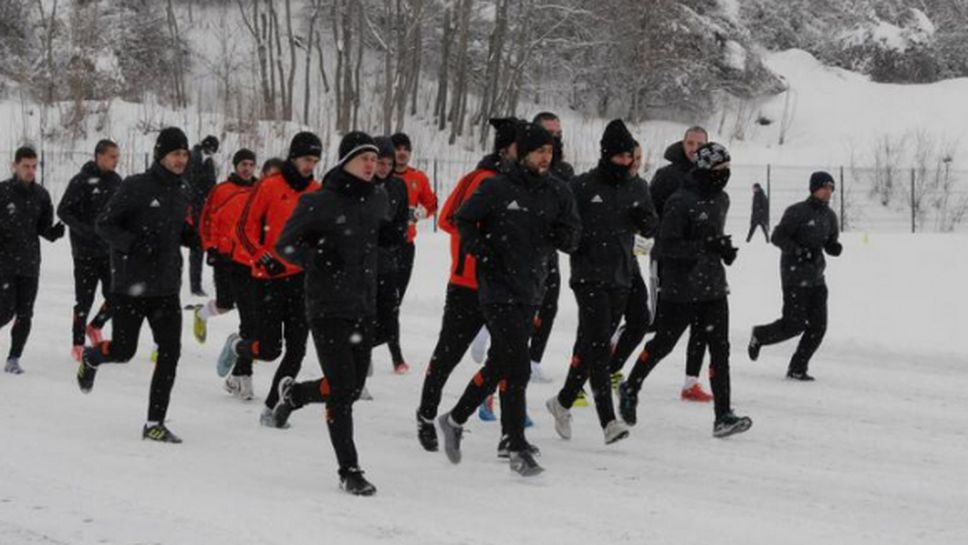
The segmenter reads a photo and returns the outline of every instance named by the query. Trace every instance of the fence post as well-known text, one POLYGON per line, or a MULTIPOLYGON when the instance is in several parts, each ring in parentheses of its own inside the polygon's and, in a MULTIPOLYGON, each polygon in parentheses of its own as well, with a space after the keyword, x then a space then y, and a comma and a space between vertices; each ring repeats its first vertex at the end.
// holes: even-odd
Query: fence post
MULTIPOLYGON (((435 197, 439 199, 438 192, 439 194, 438 171, 438 160, 436 157, 433 162, 433 190, 435 197)), ((439 206, 434 210, 433 232, 436 233, 438 229, 438 212, 439 206)))
MULTIPOLYGON (((771 164, 767 163, 766 184, 767 186, 766 191, 768 208, 767 211, 767 218, 771 218, 772 199, 771 188, 771 164)), ((768 219, 767 224, 767 230, 771 229, 770 228, 770 222, 768 219)))
POLYGON ((45 155, 45 150, 41 148, 40 157, 40 185, 43 187, 45 184, 45 168, 46 164, 45 155))
POLYGON ((147 171, 150 166, 149 158, 149 154, 148 153, 144 153, 144 167, 147 171))
POLYGON ((916 232, 916 225, 915 186, 916 173, 914 167, 911 170, 910 182, 911 196, 911 230, 912 234, 916 232))
POLYGON ((843 166, 839 166, 839 175, 840 181, 839 185, 840 189, 840 229, 842 232, 846 230, 847 225, 845 211, 845 185, 844 170, 843 166))

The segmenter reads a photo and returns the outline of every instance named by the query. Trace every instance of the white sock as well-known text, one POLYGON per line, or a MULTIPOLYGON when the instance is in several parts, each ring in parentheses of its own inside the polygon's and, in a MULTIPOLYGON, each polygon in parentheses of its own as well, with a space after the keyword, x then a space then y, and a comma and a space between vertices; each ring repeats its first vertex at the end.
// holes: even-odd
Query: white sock
POLYGON ((698 384, 698 377, 694 377, 692 376, 686 375, 684 385, 682 389, 687 390, 698 384))
POLYGON ((146 427, 150 428, 154 426, 159 425, 160 423, 156 421, 147 421, 146 423, 146 427))
POLYGON ((203 320, 207 320, 212 317, 217 316, 224 313, 224 311, 218 308, 214 300, 209 300, 206 304, 201 307, 198 312, 199 317, 203 320))

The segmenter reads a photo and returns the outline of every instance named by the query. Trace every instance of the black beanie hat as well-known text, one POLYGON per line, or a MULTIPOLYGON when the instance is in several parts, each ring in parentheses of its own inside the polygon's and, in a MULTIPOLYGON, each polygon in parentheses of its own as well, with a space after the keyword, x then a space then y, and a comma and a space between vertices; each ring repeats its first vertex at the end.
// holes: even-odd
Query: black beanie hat
POLYGON ((412 151, 412 144, 410 138, 407 134, 400 132, 394 134, 390 137, 395 149, 402 146, 406 148, 407 150, 412 151))
POLYGON ((246 148, 241 148, 233 155, 232 162, 233 167, 237 167, 239 163, 245 160, 250 160, 256 163, 256 156, 254 152, 246 148))
POLYGON ((818 171, 811 174, 809 184, 810 192, 812 193, 825 186, 829 186, 833 187, 835 184, 834 178, 828 172, 822 171, 818 171))
POLYGON ((699 170, 713 170, 720 165, 731 162, 731 158, 727 149, 721 144, 714 142, 709 142, 699 147, 697 151, 697 159, 695 165, 699 170))
POLYGON ((372 137, 365 133, 360 131, 353 131, 345 135, 342 139, 339 146, 339 160, 337 166, 341 166, 346 164, 359 154, 366 152, 373 152, 379 155, 380 151, 372 137))
POLYGON ((623 121, 619 119, 614 119, 606 127, 600 143, 601 149, 601 158, 606 159, 621 153, 633 153, 636 145, 636 141, 628 130, 623 121))
POLYGON ((493 118, 489 119, 489 124, 495 129, 494 146, 494 151, 500 151, 514 144, 516 137, 516 131, 517 127, 520 122, 517 118, 510 117, 504 118, 493 118))
POLYGON ((553 137, 550 132, 539 125, 531 123, 519 123, 517 127, 515 140, 517 147, 517 155, 519 160, 523 159, 532 152, 546 145, 553 145, 553 137))
POLYGON ((156 140, 154 148, 154 160, 159 161, 168 154, 177 150, 189 151, 189 143, 187 137, 183 131, 176 127, 168 127, 161 130, 156 140))
POLYGON ((219 148, 219 141, 217 137, 213 135, 208 135, 202 140, 200 144, 201 148, 213 153, 217 152, 219 148))
POLYGON ((313 133, 304 131, 296 134, 293 138, 291 142, 288 155, 288 159, 294 159, 299 157, 308 156, 322 157, 322 144, 318 136, 313 133))
POLYGON ((378 158, 388 157, 393 158, 395 157, 395 149, 391 138, 386 136, 375 137, 374 142, 379 151, 378 152, 378 158))

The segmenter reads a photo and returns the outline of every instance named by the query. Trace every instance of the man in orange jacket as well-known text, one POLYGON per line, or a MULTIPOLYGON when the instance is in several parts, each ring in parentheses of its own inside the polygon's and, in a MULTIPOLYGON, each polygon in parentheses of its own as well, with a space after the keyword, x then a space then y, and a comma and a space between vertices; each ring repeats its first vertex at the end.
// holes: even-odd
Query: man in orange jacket
POLYGON ((519 121, 514 118, 490 119, 491 124, 495 129, 494 152, 483 157, 475 170, 463 176, 445 202, 440 214, 439 227, 450 235, 451 263, 451 273, 448 285, 441 332, 424 379, 420 406, 417 412, 418 438, 425 451, 435 451, 439 448, 434 422, 445 383, 485 323, 478 298, 477 287, 476 258, 462 250, 460 237, 454 219, 457 210, 485 179, 495 176, 500 172, 502 163, 516 159, 515 131, 519 121))
POLYGON ((260 420, 263 425, 275 427, 271 412, 278 399, 278 386, 281 378, 297 376, 304 356, 309 332, 305 304, 304 272, 300 267, 284 260, 275 249, 277 240, 302 195, 320 189, 320 184, 314 178, 313 173, 322 153, 322 143, 314 133, 302 132, 293 137, 288 156, 281 173, 267 178, 257 184, 249 197, 236 228, 236 236, 244 251, 250 258, 256 304, 260 313, 260 325, 258 335, 253 337, 241 337, 235 333, 229 336, 220 355, 217 369, 222 377, 235 366, 239 357, 270 362, 280 356, 284 338, 286 352, 275 374, 260 420))
MULTIPOLYGON (((246 260, 238 261, 232 259, 237 241, 235 235, 236 227, 255 184, 256 154, 250 150, 243 148, 235 153, 232 159, 234 171, 227 180, 220 183, 212 190, 201 212, 199 225, 202 248, 206 253, 208 263, 213 267, 216 296, 194 312, 193 332, 199 344, 206 341, 208 319, 228 312, 239 305, 240 335, 249 336, 254 333, 251 313, 254 312, 249 289, 250 267, 246 260)), ((251 373, 251 359, 242 359, 233 368, 232 375, 226 379, 225 387, 228 392, 245 400, 251 400, 254 396, 251 373)))
POLYGON ((395 175, 405 181, 407 187, 410 212, 410 222, 407 235, 407 243, 403 248, 399 267, 400 277, 398 283, 401 304, 408 286, 413 268, 415 254, 415 240, 417 233, 416 225, 419 221, 432 216, 437 211, 438 201, 426 174, 422 171, 409 166, 412 153, 412 145, 409 136, 404 133, 397 133, 390 136, 395 150, 395 175))

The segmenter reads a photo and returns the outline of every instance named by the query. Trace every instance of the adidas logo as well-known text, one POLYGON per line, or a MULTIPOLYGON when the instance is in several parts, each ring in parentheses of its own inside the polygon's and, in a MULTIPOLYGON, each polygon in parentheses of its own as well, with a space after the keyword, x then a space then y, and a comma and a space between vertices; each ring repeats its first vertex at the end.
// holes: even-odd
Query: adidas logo
POLYGON ((92 194, 96 195, 99 194, 100 194, 100 190, 96 187, 92 190, 92 194))
POLYGON ((523 210, 521 206, 515 201, 517 200, 513 201, 507 206, 507 210, 516 211, 518 211, 523 210))
POLYGON ((603 200, 601 196, 597 194, 591 199, 591 203, 603 203, 603 200))
POLYGON ((701 213, 698 218, 699 221, 705 221, 709 219, 708 215, 705 211, 701 213))
POLYGON ((152 200, 149 206, 153 208, 159 208, 161 205, 158 199, 156 198, 152 200))

